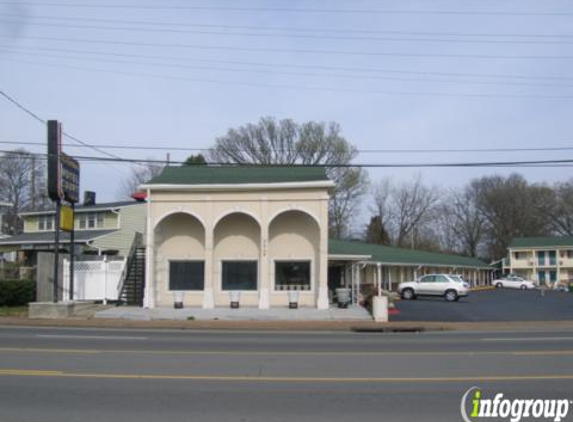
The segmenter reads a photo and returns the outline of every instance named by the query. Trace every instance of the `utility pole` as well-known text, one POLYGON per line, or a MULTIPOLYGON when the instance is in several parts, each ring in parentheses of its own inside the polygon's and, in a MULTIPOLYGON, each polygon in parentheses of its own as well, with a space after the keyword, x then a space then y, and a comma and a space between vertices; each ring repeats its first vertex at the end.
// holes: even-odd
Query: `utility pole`
POLYGON ((34 210, 36 209, 36 159, 34 154, 31 154, 32 167, 31 170, 31 176, 30 195, 30 199, 31 209, 34 210))

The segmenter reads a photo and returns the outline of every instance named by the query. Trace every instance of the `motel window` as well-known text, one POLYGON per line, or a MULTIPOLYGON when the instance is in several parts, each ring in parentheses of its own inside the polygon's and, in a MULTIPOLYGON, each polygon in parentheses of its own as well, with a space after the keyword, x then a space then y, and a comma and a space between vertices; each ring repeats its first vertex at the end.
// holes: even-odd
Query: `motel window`
POLYGON ((573 259, 573 250, 567 250, 567 258, 569 259, 573 259))
POLYGON ((516 260, 522 260, 527 258, 527 253, 525 252, 515 252, 514 255, 516 260))
POLYGON ((222 290, 227 291, 232 290, 255 291, 257 290, 257 277, 258 279, 257 261, 222 261, 222 290))
POLYGON ((95 213, 89 213, 87 217, 87 227, 91 229, 96 227, 96 217, 95 213))
POLYGON ((203 291, 204 287, 204 261, 193 261, 187 260, 185 261, 170 261, 169 270, 169 290, 203 291))
POLYGON ((43 231, 50 231, 54 229, 54 216, 52 215, 45 215, 43 216, 39 216, 38 221, 38 230, 43 231))
POLYGON ((104 212, 92 212, 90 213, 83 213, 79 214, 79 229, 99 229, 104 227, 104 212))
POLYGON ((310 261, 277 261, 275 264, 275 290, 310 290, 311 288, 310 261))

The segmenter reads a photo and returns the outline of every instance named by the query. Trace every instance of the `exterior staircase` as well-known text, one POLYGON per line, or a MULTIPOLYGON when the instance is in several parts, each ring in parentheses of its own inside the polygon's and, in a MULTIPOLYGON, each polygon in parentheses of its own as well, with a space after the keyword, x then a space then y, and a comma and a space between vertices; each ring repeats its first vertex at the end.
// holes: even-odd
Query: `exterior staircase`
POLYGON ((134 306, 143 306, 144 293, 145 287, 145 268, 146 252, 139 242, 134 241, 133 245, 129 254, 119 285, 120 287, 118 304, 122 304, 134 306))

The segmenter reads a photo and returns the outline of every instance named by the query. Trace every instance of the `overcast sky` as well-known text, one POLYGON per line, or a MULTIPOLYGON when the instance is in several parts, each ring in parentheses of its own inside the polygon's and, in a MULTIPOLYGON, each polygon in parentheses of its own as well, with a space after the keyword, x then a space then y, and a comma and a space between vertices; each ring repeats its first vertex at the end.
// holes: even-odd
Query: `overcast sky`
MULTIPOLYGON (((150 0, 0 2, 0 88, 44 119, 59 119, 67 132, 90 144, 166 147, 164 151, 101 148, 119 157, 164 159, 169 147, 206 148, 229 128, 257 121, 261 116, 339 122, 346 138, 360 150, 387 149, 545 148, 550 147, 573 148, 573 2, 562 0, 469 0, 255 1, 150 0)), ((573 150, 500 153, 473 152, 430 154, 361 153, 356 163, 398 163, 573 159, 573 150)), ((31 151, 45 152, 45 146, 24 145, 33 142, 46 142, 45 127, 4 99, 0 97, 0 150, 22 146, 31 151)), ((516 169, 368 169, 372 181, 388 176, 401 181, 421 172, 426 182, 444 187, 460 186, 473 177, 490 174, 508 174, 516 169)), ((116 199, 121 180, 129 173, 130 165, 81 162, 81 190, 96 190, 99 202, 116 199)), ((517 169, 531 181, 551 183, 571 177, 571 167, 517 169)), ((71 140, 65 150, 72 155, 102 156, 93 150, 71 147, 71 140)), ((183 160, 192 152, 171 151, 171 160, 183 160)))

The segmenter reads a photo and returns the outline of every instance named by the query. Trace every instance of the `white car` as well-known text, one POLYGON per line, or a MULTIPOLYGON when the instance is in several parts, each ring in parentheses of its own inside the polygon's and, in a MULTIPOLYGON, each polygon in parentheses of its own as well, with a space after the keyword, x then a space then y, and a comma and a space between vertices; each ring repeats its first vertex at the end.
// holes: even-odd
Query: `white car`
POLYGON ((402 298, 406 300, 414 299, 418 296, 441 296, 450 302, 457 301, 459 297, 468 296, 470 288, 469 284, 463 280, 462 276, 450 274, 429 274, 421 277, 414 281, 400 283, 398 290, 402 298))
POLYGON ((537 286, 533 282, 525 279, 521 277, 513 275, 508 275, 508 276, 497 279, 491 283, 497 288, 509 288, 526 290, 527 289, 533 289, 537 286))

